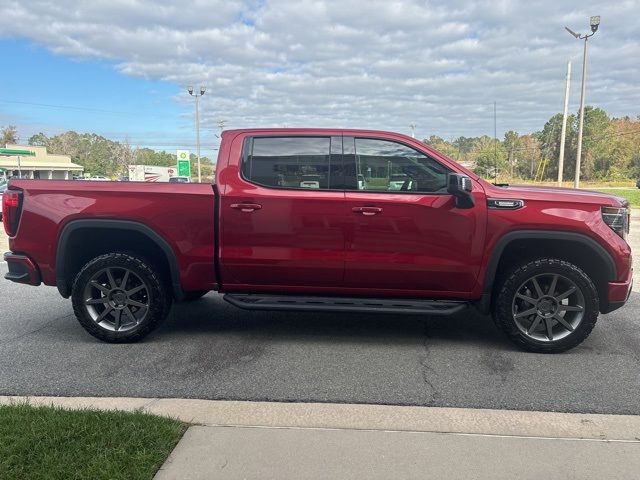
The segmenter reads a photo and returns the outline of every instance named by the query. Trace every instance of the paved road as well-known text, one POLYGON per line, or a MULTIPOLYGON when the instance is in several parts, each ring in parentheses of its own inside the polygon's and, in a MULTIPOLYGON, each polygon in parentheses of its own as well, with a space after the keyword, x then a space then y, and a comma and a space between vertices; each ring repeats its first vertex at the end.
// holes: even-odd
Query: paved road
MULTIPOLYGON (((454 318, 425 320, 384 315, 345 315, 310 313, 243 312, 228 305, 214 293, 192 304, 176 304, 167 322, 144 342, 131 345, 112 345, 101 343, 86 334, 73 317, 69 301, 60 298, 54 288, 35 288, 0 282, 0 394, 39 395, 90 395, 398 404, 578 412, 640 414, 640 294, 634 292, 627 308, 602 317, 589 339, 581 346, 563 355, 537 355, 516 351, 488 319, 470 311, 454 318)), ((0 273, 4 274, 7 265, 0 265, 0 273)))

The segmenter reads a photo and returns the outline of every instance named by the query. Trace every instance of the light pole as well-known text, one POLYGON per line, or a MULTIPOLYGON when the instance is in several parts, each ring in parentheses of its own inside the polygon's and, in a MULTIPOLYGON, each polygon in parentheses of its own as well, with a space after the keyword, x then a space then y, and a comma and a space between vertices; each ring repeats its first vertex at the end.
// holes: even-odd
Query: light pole
POLYGON ((579 189, 580 181, 580 174, 581 162, 583 129, 584 117, 585 95, 586 79, 587 53, 587 44, 588 38, 594 35, 598 29, 600 22, 600 16, 592 16, 590 19, 591 34, 582 35, 573 31, 567 27, 564 28, 577 39, 584 40, 583 64, 582 75, 580 110, 578 134, 578 141, 576 159, 576 165, 574 187, 579 189))
POLYGON ((417 125, 415 124, 411 124, 410 127, 412 131, 412 138, 415 138, 415 130, 417 125))
POLYGON ((200 143, 199 120, 199 98, 205 94, 205 87, 203 86, 200 87, 200 93, 194 93, 193 86, 188 86, 188 93, 195 97, 196 103, 196 114, 195 118, 196 126, 196 148, 198 171, 198 182, 201 183, 201 170, 200 147, 200 143))

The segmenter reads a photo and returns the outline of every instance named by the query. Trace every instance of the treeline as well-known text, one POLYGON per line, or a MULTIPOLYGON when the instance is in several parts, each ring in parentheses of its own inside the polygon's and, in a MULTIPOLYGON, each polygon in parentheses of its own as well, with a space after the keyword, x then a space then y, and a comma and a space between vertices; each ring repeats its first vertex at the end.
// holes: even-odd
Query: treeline
MULTIPOLYGON (((535 180, 557 180, 562 126, 562 114, 558 113, 548 120, 541 131, 522 135, 514 131, 506 132, 503 139, 496 141, 490 136, 472 137, 460 137, 450 142, 434 135, 423 141, 452 158, 470 167, 481 176, 488 178, 535 180)), ((586 106, 583 135, 581 178, 585 180, 620 180, 640 178, 640 117, 610 118, 603 109, 586 106)), ((578 115, 569 115, 567 122, 563 176, 566 182, 574 177, 577 145, 578 115)))
MULTIPOLYGON (((462 137, 448 141, 434 134, 423 141, 452 158, 468 166, 485 178, 514 179, 548 181, 557 179, 561 136, 562 114, 558 113, 548 120, 541 131, 528 134, 520 134, 514 131, 505 132, 504 138, 496 140, 488 136, 462 137)), ((586 106, 585 111, 581 176, 585 180, 623 180, 640 178, 640 117, 611 118, 603 109, 586 106)), ((93 175, 104 175, 112 178, 127 174, 127 165, 134 164, 169 166, 176 165, 176 155, 169 152, 131 146, 128 142, 114 141, 95 134, 69 131, 52 137, 40 133, 29 138, 28 143, 32 145, 46 146, 50 153, 70 155, 73 162, 85 166, 85 173, 93 175)), ((568 117, 565 147, 564 179, 568 181, 574 177, 577 142, 578 118, 575 114, 568 117)), ((3 142, 14 143, 17 135, 14 125, 0 130, 3 142)), ((201 157, 203 177, 210 178, 214 168, 210 159, 201 157)), ((192 177, 197 175, 196 156, 191 154, 192 177)))
MULTIPOLYGON (((158 151, 148 148, 132 147, 127 141, 121 142, 111 140, 99 135, 90 133, 78 133, 74 131, 69 131, 61 134, 49 137, 41 132, 28 138, 28 145, 47 147, 49 153, 70 155, 72 162, 82 165, 85 169, 85 174, 96 175, 102 175, 112 178, 126 176, 128 171, 127 167, 132 164, 166 166, 175 166, 177 162, 176 154, 164 151, 158 151)), ((201 156, 202 176, 210 180, 214 168, 211 159, 201 156)), ((192 177, 197 178, 197 157, 191 153, 191 171, 192 177)))

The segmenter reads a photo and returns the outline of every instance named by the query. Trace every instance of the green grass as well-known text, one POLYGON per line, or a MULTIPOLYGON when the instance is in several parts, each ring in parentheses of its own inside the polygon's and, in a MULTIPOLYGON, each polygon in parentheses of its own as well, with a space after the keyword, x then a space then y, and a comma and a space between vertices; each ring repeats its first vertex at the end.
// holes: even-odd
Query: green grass
POLYGON ((185 431, 187 426, 179 421, 138 412, 78 410, 65 410, 53 407, 36 407, 25 404, 0 405, 0 479, 5 480, 107 479, 148 480, 154 476, 185 431))
POLYGON ((596 190, 601 192, 618 196, 626 198, 632 206, 640 207, 640 189, 636 188, 622 189, 615 189, 597 188, 596 190))

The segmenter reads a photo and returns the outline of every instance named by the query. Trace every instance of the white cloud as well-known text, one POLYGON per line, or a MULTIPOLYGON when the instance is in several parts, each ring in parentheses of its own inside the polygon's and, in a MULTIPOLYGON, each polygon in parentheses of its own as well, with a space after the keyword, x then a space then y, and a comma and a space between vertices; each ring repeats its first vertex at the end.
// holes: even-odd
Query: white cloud
MULTIPOLYGON (((580 72, 582 44, 565 33, 563 25, 585 33, 590 15, 601 14, 602 28, 590 42, 590 55, 588 103, 598 105, 614 115, 637 115, 640 103, 639 74, 640 47, 636 30, 640 1, 608 3, 586 2, 571 5, 555 1, 378 1, 229 1, 151 2, 146 0, 34 1, 0 0, 0 36, 27 38, 65 56, 113 59, 124 74, 175 82, 177 102, 189 102, 180 88, 190 83, 208 86, 202 107, 205 126, 214 127, 216 119, 224 118, 230 127, 286 125, 364 127, 408 131, 410 123, 417 123, 419 135, 439 134, 446 137, 491 133, 493 101, 498 101, 499 128, 526 132, 541 128, 546 118, 561 110, 566 59, 574 58, 574 72, 580 72)), ((571 107, 577 108, 579 75, 574 76, 571 107)))

